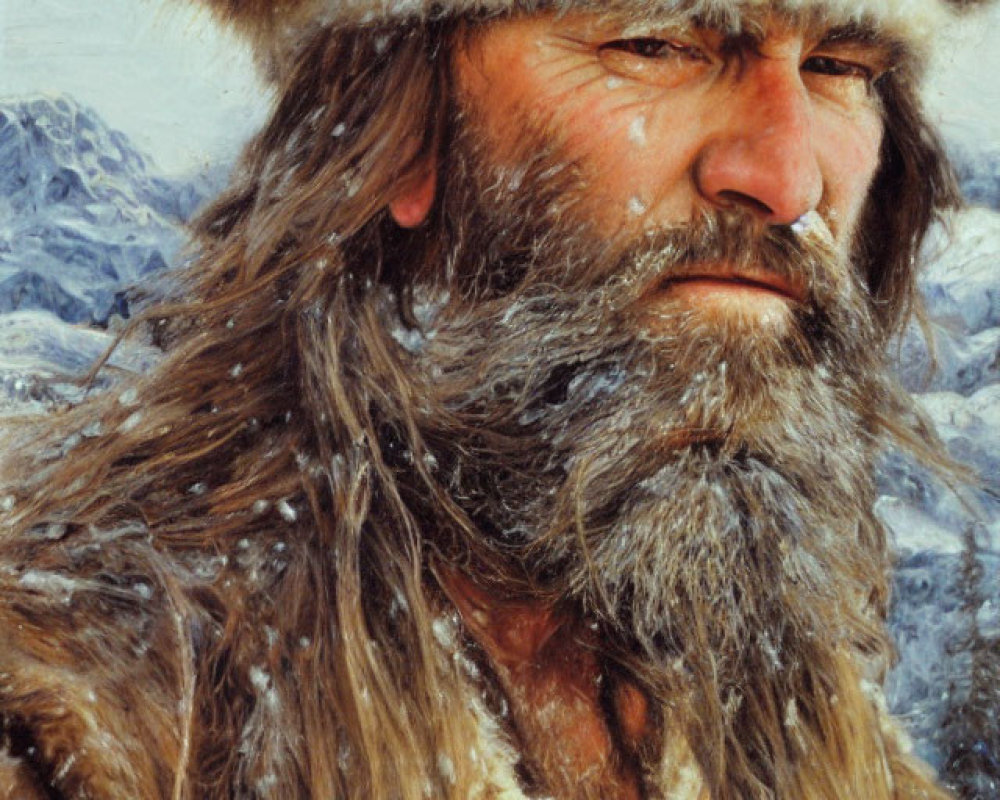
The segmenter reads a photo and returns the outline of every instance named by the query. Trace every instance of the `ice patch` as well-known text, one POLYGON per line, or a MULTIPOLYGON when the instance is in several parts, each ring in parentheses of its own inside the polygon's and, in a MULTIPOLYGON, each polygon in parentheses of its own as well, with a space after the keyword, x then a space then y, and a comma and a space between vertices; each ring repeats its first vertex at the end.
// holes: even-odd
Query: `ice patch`
POLYGON ((628 134, 629 141, 639 147, 645 147, 647 143, 646 128, 646 118, 642 114, 634 118, 629 125, 628 134))
POLYGON ((288 523, 294 523, 298 517, 298 513, 294 507, 289 503, 287 499, 283 498, 278 501, 276 507, 283 520, 288 523))
POLYGON ((645 203, 637 196, 633 196, 628 200, 627 208, 629 213, 634 216, 640 216, 646 213, 647 207, 645 203))

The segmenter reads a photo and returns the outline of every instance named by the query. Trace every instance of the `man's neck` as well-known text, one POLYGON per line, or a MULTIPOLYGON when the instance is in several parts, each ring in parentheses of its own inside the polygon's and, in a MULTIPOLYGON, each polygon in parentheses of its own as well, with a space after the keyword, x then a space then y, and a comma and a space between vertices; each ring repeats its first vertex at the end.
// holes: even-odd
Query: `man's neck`
POLYGON ((529 774, 548 792, 561 798, 617 798, 636 800, 643 795, 641 771, 633 754, 652 733, 646 697, 628 680, 613 680, 598 658, 593 632, 575 618, 547 607, 499 600, 456 571, 442 576, 445 592, 458 610, 469 633, 483 651, 509 704, 513 726, 512 735, 517 739, 529 774))

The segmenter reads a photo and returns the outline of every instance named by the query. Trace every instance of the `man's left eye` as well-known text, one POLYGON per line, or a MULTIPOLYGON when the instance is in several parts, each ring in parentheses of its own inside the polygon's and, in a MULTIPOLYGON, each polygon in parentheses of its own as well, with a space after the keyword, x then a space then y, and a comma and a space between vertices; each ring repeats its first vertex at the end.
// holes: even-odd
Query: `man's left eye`
POLYGON ((870 84, 876 77, 875 70, 865 65, 828 56, 811 56, 803 62, 802 69, 812 73, 836 77, 858 78, 870 84))

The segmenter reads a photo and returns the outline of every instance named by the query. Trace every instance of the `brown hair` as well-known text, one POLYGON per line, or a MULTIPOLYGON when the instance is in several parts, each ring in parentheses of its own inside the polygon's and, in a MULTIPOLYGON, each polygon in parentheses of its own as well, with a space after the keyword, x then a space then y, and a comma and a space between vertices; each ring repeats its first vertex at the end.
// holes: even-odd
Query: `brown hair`
MULTIPOLYGON (((152 537, 131 568, 147 577, 184 622, 187 646, 160 652, 163 679, 184 682, 189 700, 179 735, 190 756, 177 758, 175 796, 449 797, 464 800, 486 779, 465 754, 478 735, 458 685, 469 678, 467 665, 440 655, 442 605, 426 575, 428 542, 406 495, 422 482, 430 495, 446 500, 425 462, 417 421, 420 399, 399 363, 396 346, 381 322, 375 288, 389 280, 405 285, 409 254, 433 252, 433 230, 400 233, 387 218, 385 206, 446 133, 449 22, 317 32, 304 46, 270 123, 247 149, 231 187, 197 222, 200 256, 184 277, 184 300, 152 309, 132 329, 155 328, 169 347, 164 363, 123 393, 107 395, 49 421, 43 440, 60 451, 45 462, 11 453, 2 475, 15 500, 0 554, 6 562, 66 564, 65 548, 132 524, 152 537), (402 436, 415 479, 407 489, 397 480, 386 425, 402 436), (162 578, 164 560, 184 567, 183 578, 162 578), (103 423, 99 436, 78 436, 96 414, 103 423), (61 525, 58 539, 34 538, 31 532, 61 525)), ((953 183, 940 147, 921 115, 910 74, 889 75, 880 88, 886 110, 886 138, 859 245, 877 315, 885 335, 898 330, 916 301, 913 264, 935 210, 955 202, 953 183)))

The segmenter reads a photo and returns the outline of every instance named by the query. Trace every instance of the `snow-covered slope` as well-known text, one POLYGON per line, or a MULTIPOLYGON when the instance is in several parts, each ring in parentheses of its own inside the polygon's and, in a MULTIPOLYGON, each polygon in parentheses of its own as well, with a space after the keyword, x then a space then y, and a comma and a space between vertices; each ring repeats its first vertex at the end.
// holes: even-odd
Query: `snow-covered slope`
MULTIPOLYGON (((65 323, 46 310, 22 310, 0 315, 0 418, 28 414, 44 414, 56 404, 80 402, 86 391, 77 379, 88 371, 89 367, 106 352, 115 339, 108 331, 65 323)), ((151 347, 129 342, 115 349, 108 362, 113 369, 140 372, 149 369, 157 359, 159 351, 151 347)), ((98 380, 93 388, 98 390, 108 383, 106 376, 98 380)), ((3 431, 0 427, 0 447, 3 446, 3 431)))
POLYGON ((184 240, 181 225, 204 199, 202 190, 191 184, 173 183, 156 174, 149 159, 135 150, 122 133, 109 129, 93 111, 83 107, 67 96, 38 96, 20 100, 0 101, 0 313, 21 309, 44 309, 69 322, 101 321, 121 308, 122 298, 115 293, 174 262, 184 240))
MULTIPOLYGON (((895 580, 896 596, 890 620, 901 657, 886 686, 890 707, 908 721, 919 753, 942 770, 956 759, 956 711, 968 707, 976 687, 969 641, 977 635, 990 642, 1000 642, 1000 318, 1000 213, 981 206, 956 215, 949 228, 936 228, 926 246, 927 265, 920 284, 928 307, 937 370, 931 374, 931 349, 914 325, 901 343, 900 374, 930 416, 952 455, 978 472, 983 490, 964 489, 959 496, 918 466, 894 453, 888 457, 880 477, 883 492, 878 508, 893 535, 899 558, 895 580)), ((981 762, 994 765, 978 776, 987 785, 983 797, 1000 797, 1000 766, 994 743, 975 737, 960 747, 982 748, 981 762)), ((983 709, 995 720, 1000 708, 983 709)))
POLYGON ((1000 208, 1000 141, 984 141, 980 130, 961 131, 957 137, 949 142, 949 152, 958 174, 964 196, 971 202, 996 209, 1000 208))

